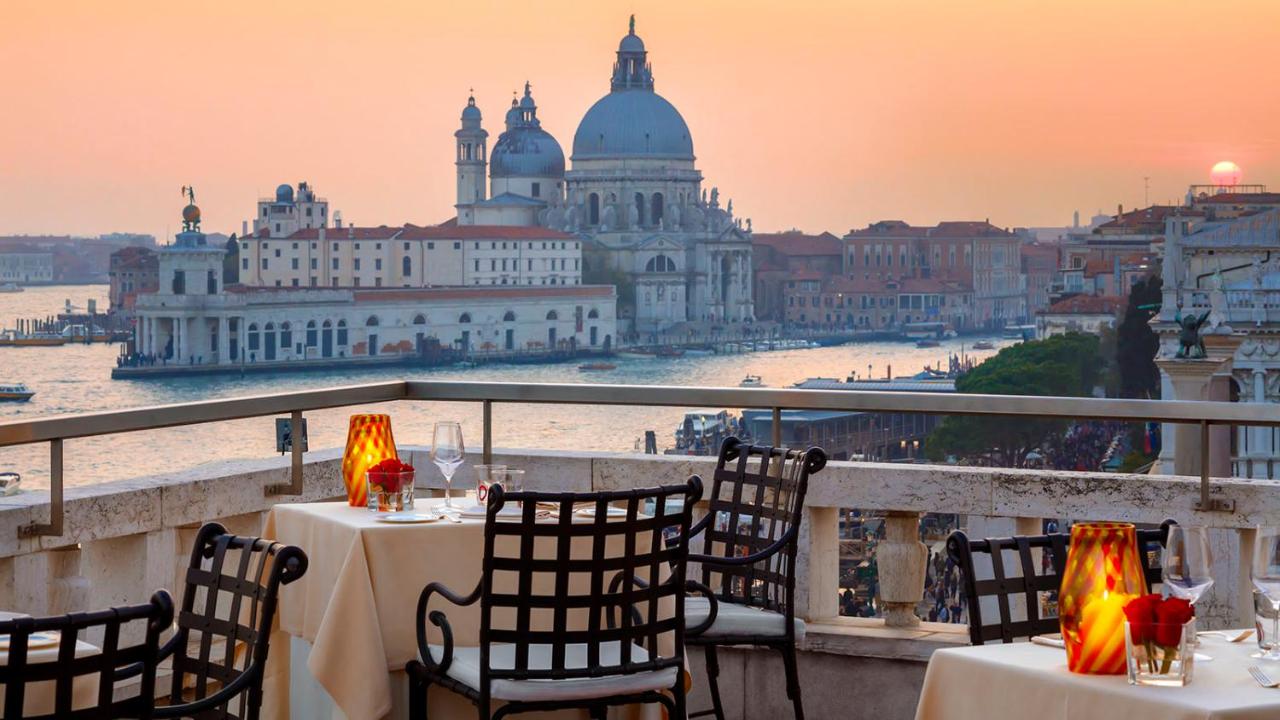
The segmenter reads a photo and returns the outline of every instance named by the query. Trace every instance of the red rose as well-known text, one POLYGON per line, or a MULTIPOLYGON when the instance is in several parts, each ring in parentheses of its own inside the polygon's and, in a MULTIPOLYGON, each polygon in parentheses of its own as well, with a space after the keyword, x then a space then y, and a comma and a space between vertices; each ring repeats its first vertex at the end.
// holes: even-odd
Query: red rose
POLYGON ((1161 602, 1161 596, 1156 594, 1150 594, 1138 597, 1129 602, 1123 609, 1126 618, 1130 624, 1130 634, 1133 642, 1137 644, 1144 644, 1152 639, 1153 626, 1157 621, 1157 608, 1161 602))
POLYGON ((1156 607, 1155 640, 1157 644, 1167 647, 1175 647, 1180 644, 1182 635, 1183 625, 1192 619, 1194 611, 1190 602, 1184 598, 1171 598, 1165 600, 1156 607))

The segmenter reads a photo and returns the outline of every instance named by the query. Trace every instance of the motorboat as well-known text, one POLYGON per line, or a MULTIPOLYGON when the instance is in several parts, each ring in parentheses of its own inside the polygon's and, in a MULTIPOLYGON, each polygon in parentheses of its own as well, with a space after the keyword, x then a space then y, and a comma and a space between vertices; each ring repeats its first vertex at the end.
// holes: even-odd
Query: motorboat
POLYGON ((17 402, 28 402, 35 393, 22 383, 11 383, 9 384, 0 384, 0 401, 17 402))
POLYGON ((669 346, 661 346, 656 351, 656 357, 663 358, 677 358, 682 357, 685 353, 685 351, 681 349, 669 346))
POLYGON ((4 283, 0 285, 0 293, 17 293, 24 292, 24 288, 14 283, 4 283))
POLYGON ((940 347, 940 341, 932 339, 919 339, 915 344, 917 348, 931 348, 940 347))
POLYGON ((590 362, 578 366, 578 370, 583 372, 594 371, 604 371, 613 370, 617 367, 615 364, 607 362, 590 362))
POLYGON ((757 375, 748 375, 739 383, 739 387, 748 388, 759 388, 764 387, 761 376, 757 375))
POLYGON ((974 343, 972 347, 975 350, 991 350, 995 348, 994 344, 990 341, 983 340, 974 343))
POLYGON ((68 338, 60 334, 45 332, 27 333, 12 329, 0 331, 0 347, 6 346, 15 347, 38 347, 66 345, 68 338))

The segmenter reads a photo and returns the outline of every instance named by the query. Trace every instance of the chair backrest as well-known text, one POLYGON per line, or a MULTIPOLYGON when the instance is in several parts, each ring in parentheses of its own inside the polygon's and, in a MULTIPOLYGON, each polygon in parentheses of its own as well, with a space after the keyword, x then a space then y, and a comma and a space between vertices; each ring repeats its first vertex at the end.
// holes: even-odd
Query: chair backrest
POLYGON ((504 492, 496 486, 488 500, 481 593, 481 692, 487 694, 490 680, 557 680, 631 674, 683 666, 684 593, 687 545, 666 545, 662 530, 672 527, 688 532, 694 504, 701 497, 702 483, 696 475, 682 485, 599 493, 504 492), (511 645, 512 662, 493 663, 494 648, 500 644, 511 645), (538 503, 558 508, 558 520, 538 520, 538 503), (503 506, 524 503, 519 518, 499 517, 503 506), (594 507, 594 519, 575 513, 575 503, 594 507), (620 504, 626 515, 611 518, 606 507, 620 504), (635 652, 633 644, 644 647, 645 654, 635 652))
POLYGON ((262 697, 262 679, 281 585, 290 583, 305 575, 309 560, 301 549, 259 538, 232 535, 218 523, 207 523, 198 532, 185 578, 185 590, 178 618, 169 703, 179 705, 185 701, 203 699, 247 673, 255 673, 246 691, 238 694, 234 701, 199 714, 200 720, 225 719, 243 720, 257 717, 262 697))
MULTIPOLYGON (((1057 615, 1042 616, 1040 603, 1041 597, 1054 596, 1059 591, 1070 539, 1069 533, 971 540, 960 530, 951 533, 947 541, 947 553, 959 570, 969 626, 971 643, 978 646, 995 639, 1005 643, 1060 631, 1057 615), (992 578, 977 579, 974 555, 990 558, 992 578), (998 622, 990 623, 983 611, 982 598, 995 598, 998 622), (1017 555, 1016 568, 1006 568, 1006 551, 1017 555)), ((1164 546, 1172 520, 1166 520, 1159 528, 1137 530, 1139 550, 1144 562, 1144 577, 1148 590, 1161 582, 1159 550, 1164 546)))
POLYGON ((150 718, 154 705, 156 672, 159 656, 159 637, 172 623, 175 608, 167 591, 159 590, 153 594, 149 603, 90 612, 40 618, 20 618, 0 621, 0 635, 7 637, 7 663, 0 666, 0 688, 4 696, 2 717, 11 720, 108 720, 116 718, 150 718), (136 663, 142 668, 137 684, 122 690, 124 697, 116 697, 115 675, 118 670, 136 663), (32 646, 32 633, 55 633, 60 633, 57 645, 46 650, 32 646), (85 652, 77 657, 77 643, 91 633, 96 644, 99 630, 102 635, 100 652, 85 652), (91 698, 75 697, 78 683, 84 689, 95 677, 98 691, 91 698), (38 683, 53 683, 52 705, 47 707, 38 694, 48 692, 48 684, 39 689, 32 686, 38 683), (122 638, 140 632, 142 639, 131 643, 122 638), (24 714, 24 705, 32 707, 31 714, 24 714))
POLYGON ((784 548, 759 562, 740 566, 702 565, 702 582, 715 593, 719 601, 753 606, 794 616, 795 559, 798 545, 798 531, 809 477, 826 466, 827 458, 824 450, 814 447, 801 451, 747 444, 734 436, 722 442, 707 501, 710 519, 703 533, 703 555, 724 557, 742 557, 760 551, 789 536, 784 548))

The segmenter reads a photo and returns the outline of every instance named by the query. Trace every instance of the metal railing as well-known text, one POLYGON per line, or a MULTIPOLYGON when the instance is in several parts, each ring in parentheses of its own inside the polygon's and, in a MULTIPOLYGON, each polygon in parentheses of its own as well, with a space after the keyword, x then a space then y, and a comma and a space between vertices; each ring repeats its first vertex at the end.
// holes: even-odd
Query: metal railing
MULTIPOLYGON (((1191 401, 1170 401, 865 391, 584 384, 556 384, 409 380, 51 417, 42 419, 0 422, 0 447, 46 442, 50 444, 50 522, 21 526, 20 537, 63 534, 63 454, 64 440, 266 416, 290 414, 292 438, 300 438, 303 415, 306 411, 403 400, 477 402, 483 405, 483 456, 486 463, 492 458, 492 408, 494 403, 569 404, 682 407, 769 408, 773 416, 773 443, 780 446, 782 409, 857 411, 971 416, 1157 422, 1200 426, 1200 510, 1225 509, 1220 498, 1210 501, 1209 426, 1280 426, 1280 407, 1269 404, 1191 401)), ((270 495, 300 495, 303 491, 303 443, 292 443, 290 483, 265 488, 270 495)))

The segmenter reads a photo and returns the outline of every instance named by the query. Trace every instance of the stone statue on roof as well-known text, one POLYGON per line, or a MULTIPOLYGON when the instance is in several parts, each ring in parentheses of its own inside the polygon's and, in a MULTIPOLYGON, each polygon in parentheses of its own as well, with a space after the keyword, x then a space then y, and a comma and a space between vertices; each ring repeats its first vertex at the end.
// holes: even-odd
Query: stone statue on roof
POLYGON ((1184 317, 1181 312, 1181 308, 1178 308, 1175 314, 1175 321, 1181 328, 1179 335, 1179 347, 1174 358, 1185 359, 1201 359, 1206 358, 1207 354, 1200 329, 1207 321, 1212 311, 1208 311, 1197 317, 1194 312, 1184 317))

